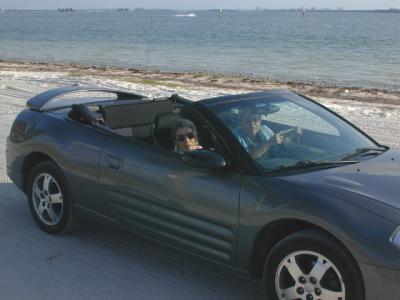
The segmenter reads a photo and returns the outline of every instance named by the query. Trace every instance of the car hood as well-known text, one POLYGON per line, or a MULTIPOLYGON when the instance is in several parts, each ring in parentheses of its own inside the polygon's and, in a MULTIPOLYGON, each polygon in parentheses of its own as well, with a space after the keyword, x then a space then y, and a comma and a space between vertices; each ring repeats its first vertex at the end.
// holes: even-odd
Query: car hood
MULTIPOLYGON (((333 192, 338 191, 337 195, 347 195, 345 199, 352 199, 351 195, 361 196, 367 200, 375 201, 400 210, 400 150, 389 150, 380 155, 359 163, 322 170, 299 175, 289 176, 288 180, 307 185, 307 188, 315 189, 319 188, 326 192, 333 192)), ((362 204, 358 202, 356 203, 365 207, 365 203, 362 204)))

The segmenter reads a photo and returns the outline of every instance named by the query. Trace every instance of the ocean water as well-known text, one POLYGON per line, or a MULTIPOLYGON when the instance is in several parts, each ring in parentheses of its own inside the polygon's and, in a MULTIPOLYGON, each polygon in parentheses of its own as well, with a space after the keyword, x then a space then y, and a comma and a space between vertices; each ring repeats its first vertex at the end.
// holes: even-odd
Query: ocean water
POLYGON ((13 59, 37 62, 76 63, 155 69, 166 71, 195 71, 252 75, 280 80, 306 82, 315 81, 349 86, 374 87, 400 90, 400 13, 356 12, 307 12, 304 19, 298 11, 222 11, 192 11, 197 17, 182 17, 182 12, 162 10, 128 11, 105 10, 101 11, 78 11, 61 13, 54 11, 7 11, 0 14, 0 59, 13 59))

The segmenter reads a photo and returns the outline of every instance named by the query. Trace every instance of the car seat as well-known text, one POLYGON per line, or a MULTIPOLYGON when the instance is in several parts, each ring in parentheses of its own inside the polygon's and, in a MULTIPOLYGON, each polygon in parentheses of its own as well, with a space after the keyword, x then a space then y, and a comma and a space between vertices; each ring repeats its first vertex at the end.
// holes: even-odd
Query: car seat
POLYGON ((155 117, 152 136, 153 136, 153 143, 154 145, 172 150, 174 147, 174 143, 172 135, 172 129, 176 121, 182 118, 180 115, 172 113, 160 113, 155 117))

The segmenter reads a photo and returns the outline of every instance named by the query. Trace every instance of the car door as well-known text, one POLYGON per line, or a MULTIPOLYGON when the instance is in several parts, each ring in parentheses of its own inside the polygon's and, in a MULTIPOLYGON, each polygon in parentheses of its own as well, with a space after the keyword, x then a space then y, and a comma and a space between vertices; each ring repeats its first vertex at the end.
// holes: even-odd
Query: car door
POLYGON ((115 135, 109 137, 105 144, 100 161, 99 181, 104 192, 103 197, 115 219, 130 229, 141 233, 156 239, 224 263, 232 264, 234 260, 238 224, 239 194, 241 175, 223 170, 215 170, 195 168, 190 166, 183 162, 179 154, 139 141, 115 135))
POLYGON ((55 152, 50 152, 62 169, 66 177, 77 207, 88 210, 94 211, 100 213, 104 213, 104 206, 99 202, 98 173, 99 161, 106 134, 103 131, 86 124, 82 124, 72 120, 68 119, 60 124, 55 123, 51 125, 51 133, 48 132, 49 140, 57 141, 55 148, 59 151, 55 152))

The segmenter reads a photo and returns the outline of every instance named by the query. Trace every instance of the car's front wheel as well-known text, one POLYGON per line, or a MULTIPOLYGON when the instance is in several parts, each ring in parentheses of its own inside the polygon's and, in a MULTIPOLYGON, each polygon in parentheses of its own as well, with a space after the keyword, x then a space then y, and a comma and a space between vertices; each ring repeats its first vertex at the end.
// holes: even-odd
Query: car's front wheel
POLYGON ((268 297, 271 300, 296 300, 300 299, 311 300, 364 300, 364 287, 359 269, 353 258, 349 254, 345 248, 332 238, 317 230, 304 230, 290 235, 278 243, 272 250, 265 263, 263 277, 268 297))
POLYGON ((65 178, 61 170, 51 161, 47 161, 37 164, 31 171, 28 178, 28 185, 27 194, 30 209, 34 219, 43 231, 50 233, 64 233, 72 231, 76 228, 76 219, 74 214, 73 199, 65 178))

